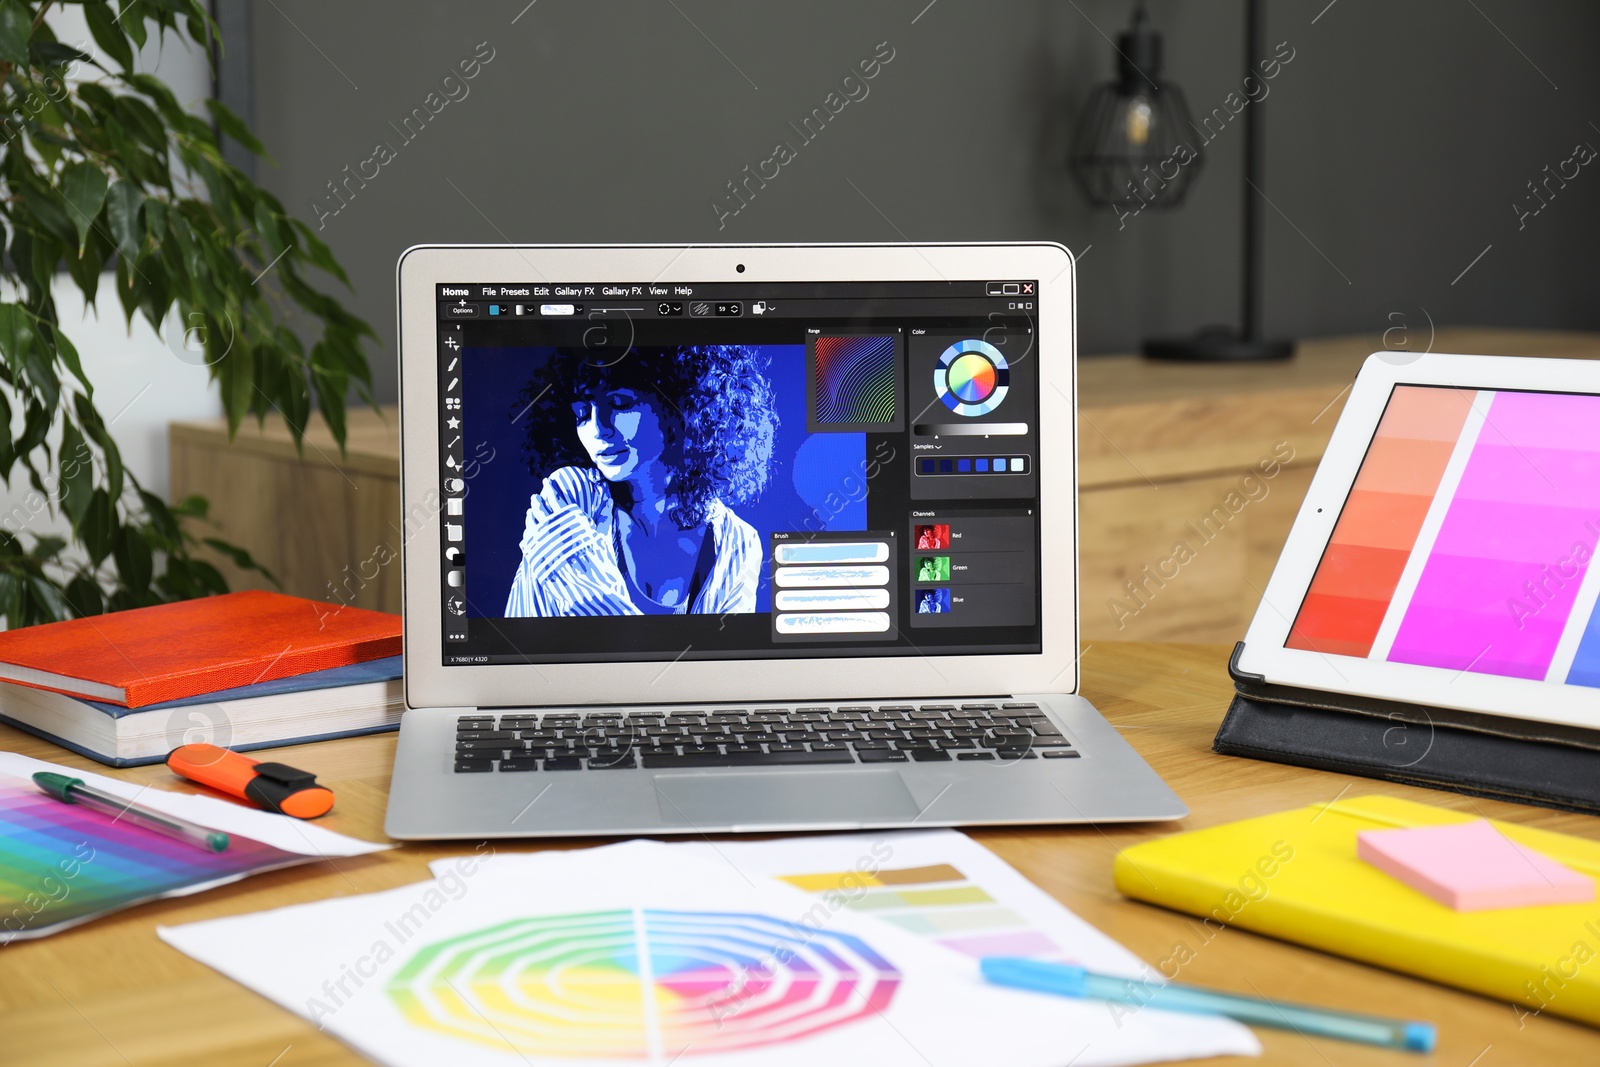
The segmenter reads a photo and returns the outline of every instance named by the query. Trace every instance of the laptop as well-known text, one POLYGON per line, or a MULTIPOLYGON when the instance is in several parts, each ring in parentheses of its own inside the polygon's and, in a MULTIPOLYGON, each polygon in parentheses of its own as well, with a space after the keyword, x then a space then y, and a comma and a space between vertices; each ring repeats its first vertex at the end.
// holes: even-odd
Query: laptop
POLYGON ((1031 244, 711 246, 420 246, 398 263, 406 696, 385 827, 397 839, 671 834, 1180 819, 1186 806, 1080 694, 1077 616, 1074 268, 1061 245, 1031 244))

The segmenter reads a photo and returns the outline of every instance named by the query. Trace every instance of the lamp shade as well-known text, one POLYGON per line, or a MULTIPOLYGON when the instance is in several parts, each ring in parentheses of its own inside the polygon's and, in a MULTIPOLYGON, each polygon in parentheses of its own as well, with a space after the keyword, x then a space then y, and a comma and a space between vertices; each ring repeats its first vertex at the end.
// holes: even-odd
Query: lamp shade
POLYGON ((1162 37, 1151 28, 1142 3, 1136 10, 1130 28, 1117 37, 1117 79, 1095 86, 1082 111, 1071 149, 1070 166, 1088 199, 1098 207, 1135 210, 1148 206, 1174 206, 1181 202, 1204 162, 1201 147, 1191 141, 1192 120, 1180 89, 1162 77, 1162 37))

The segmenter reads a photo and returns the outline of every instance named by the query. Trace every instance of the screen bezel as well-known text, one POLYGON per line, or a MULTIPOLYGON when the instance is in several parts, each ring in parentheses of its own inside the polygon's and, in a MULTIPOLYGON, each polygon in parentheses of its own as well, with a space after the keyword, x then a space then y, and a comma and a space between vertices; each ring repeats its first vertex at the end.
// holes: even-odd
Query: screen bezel
POLYGON ((402 503, 406 534, 402 548, 405 688, 408 707, 489 707, 593 704, 917 697, 1077 691, 1078 681, 1078 594, 1076 482, 1076 285, 1072 253, 1057 243, 1018 244, 867 245, 415 246, 402 253, 397 267, 402 503), (503 279, 507 281, 594 279, 694 284, 811 281, 916 281, 1038 279, 1036 336, 1039 365, 1040 436, 1039 503, 1042 531, 1070 531, 1070 551, 1041 551, 1041 651, 1037 654, 838 658, 645 661, 632 663, 444 666, 441 661, 442 560, 436 549, 440 534, 436 283, 503 279))
POLYGON ((1600 689, 1288 649, 1284 644, 1396 385, 1439 386, 1483 390, 1600 394, 1600 363, 1577 359, 1378 352, 1368 356, 1358 376, 1247 633, 1236 667, 1242 672, 1261 675, 1270 683, 1319 691, 1600 729, 1600 689))

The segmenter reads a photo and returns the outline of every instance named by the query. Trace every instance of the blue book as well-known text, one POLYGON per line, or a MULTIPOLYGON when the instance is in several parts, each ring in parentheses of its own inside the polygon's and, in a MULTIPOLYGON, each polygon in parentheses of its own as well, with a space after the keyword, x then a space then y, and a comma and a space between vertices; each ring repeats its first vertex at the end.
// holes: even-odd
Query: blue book
POLYGON ((163 762, 170 751, 182 744, 204 742, 242 751, 397 729, 404 704, 400 655, 136 708, 98 702, 19 684, 0 682, 0 720, 99 762, 119 767, 163 762))

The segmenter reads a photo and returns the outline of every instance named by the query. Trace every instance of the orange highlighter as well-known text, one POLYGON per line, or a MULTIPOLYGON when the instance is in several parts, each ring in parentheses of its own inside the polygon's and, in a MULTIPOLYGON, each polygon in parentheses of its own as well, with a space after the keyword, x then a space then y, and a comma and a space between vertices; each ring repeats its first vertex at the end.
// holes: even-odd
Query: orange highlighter
POLYGON ((317 818, 332 809, 335 797, 331 790, 317 784, 314 774, 277 763, 263 762, 211 744, 196 743, 179 746, 168 755, 167 766, 175 773, 219 791, 250 802, 269 811, 306 819, 317 818))

